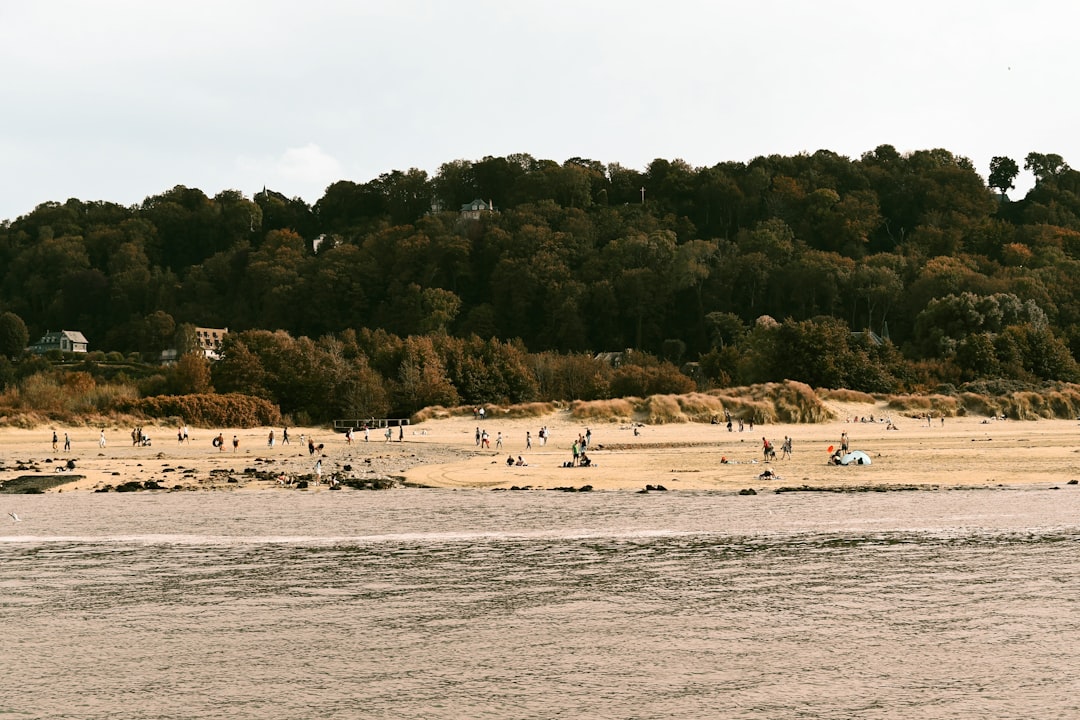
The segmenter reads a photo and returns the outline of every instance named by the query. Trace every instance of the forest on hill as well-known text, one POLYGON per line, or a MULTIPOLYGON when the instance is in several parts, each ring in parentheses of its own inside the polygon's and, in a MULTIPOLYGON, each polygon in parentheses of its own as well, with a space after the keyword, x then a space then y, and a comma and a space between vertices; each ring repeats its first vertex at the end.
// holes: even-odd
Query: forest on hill
POLYGON ((196 360, 143 377, 140 394, 246 393, 314 419, 413 412, 424 405, 599 398, 788 380, 868 392, 917 392, 976 383, 1026 385, 1080 379, 1080 174, 1057 155, 1031 152, 1022 162, 1035 184, 1021 200, 1007 197, 1022 169, 1012 158, 994 158, 986 181, 967 159, 940 148, 902 154, 886 144, 853 159, 827 151, 697 167, 658 158, 642 171, 576 157, 561 163, 523 154, 446 163, 435 173, 393 170, 365 183, 336 181, 314 205, 265 189, 250 198, 235 190, 211 196, 180 185, 132 207, 74 199, 45 203, 0 228, 0 384, 8 390, 50 369, 21 350, 47 330, 81 330, 97 354, 79 366, 96 382, 108 382, 102 354, 153 361, 194 326, 229 328, 221 360, 204 367, 196 360))

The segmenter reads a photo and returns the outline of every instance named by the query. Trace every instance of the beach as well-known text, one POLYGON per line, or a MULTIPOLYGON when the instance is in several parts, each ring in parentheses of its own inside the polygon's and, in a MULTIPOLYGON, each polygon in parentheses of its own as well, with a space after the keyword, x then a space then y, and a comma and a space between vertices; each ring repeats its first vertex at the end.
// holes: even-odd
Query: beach
POLYGON ((1076 442, 1078 423, 1073 420, 1021 421, 969 416, 925 419, 899 416, 880 404, 829 403, 837 418, 825 423, 758 426, 692 423, 649 425, 628 422, 584 421, 565 410, 538 417, 511 417, 495 409, 482 421, 470 415, 431 420, 393 430, 390 443, 375 429, 366 443, 358 430, 349 444, 344 434, 324 428, 289 428, 290 444, 282 443, 282 428, 189 428, 188 442, 178 442, 176 427, 145 427, 149 446, 133 444, 130 427, 105 427, 106 447, 99 447, 99 428, 52 425, 32 429, 0 428, 0 484, 35 475, 49 480, 41 485, 46 492, 85 492, 150 481, 167 490, 290 490, 302 478, 310 481, 308 490, 328 489, 331 475, 343 480, 388 479, 413 486, 470 489, 577 489, 639 491, 649 486, 669 490, 766 491, 778 489, 863 490, 1039 484, 1059 485, 1080 478, 1080 459, 1076 442), (831 451, 840 447, 842 432, 848 435, 851 449, 865 452, 871 464, 839 466, 829 463, 831 451), (588 432, 590 467, 569 466, 573 442, 588 432), (766 438, 775 446, 777 459, 764 463, 762 448, 766 438), (477 447, 476 429, 488 432, 490 448, 477 447), (786 459, 780 451, 785 438, 791 438, 791 455, 786 459), (545 445, 538 436, 541 426, 550 434, 545 445), (220 450, 211 441, 220 434, 225 444, 220 450), (64 451, 64 433, 71 439, 71 450, 64 451), (56 452, 51 448, 54 429, 59 439, 56 452), (276 437, 272 448, 268 442, 271 429, 276 437), (309 438, 317 450, 309 453, 309 438))

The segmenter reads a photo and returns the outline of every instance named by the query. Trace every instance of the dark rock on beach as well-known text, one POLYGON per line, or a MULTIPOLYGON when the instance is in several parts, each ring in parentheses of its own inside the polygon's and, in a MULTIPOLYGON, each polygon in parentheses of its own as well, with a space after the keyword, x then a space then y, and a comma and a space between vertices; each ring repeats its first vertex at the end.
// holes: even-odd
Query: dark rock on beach
POLYGON ((84 476, 64 473, 56 474, 34 475, 21 475, 6 481, 0 486, 0 493, 11 494, 37 494, 58 486, 84 479, 84 476))
POLYGON ((901 485, 897 484, 884 484, 879 485, 833 486, 812 486, 808 485, 796 486, 787 486, 774 489, 774 493, 806 492, 851 493, 908 491, 925 490, 937 490, 936 486, 901 485))

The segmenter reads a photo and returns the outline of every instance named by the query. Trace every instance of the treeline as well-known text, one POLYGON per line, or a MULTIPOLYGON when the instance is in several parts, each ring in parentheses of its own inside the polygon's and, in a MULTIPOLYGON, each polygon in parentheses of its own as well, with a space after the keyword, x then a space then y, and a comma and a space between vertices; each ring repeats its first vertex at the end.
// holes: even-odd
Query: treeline
MULTIPOLYGON (((668 362, 701 387, 792 378, 816 385, 894 392, 997 378, 1026 382, 1080 379, 1074 359, 1080 347, 1080 176, 1059 155, 1031 153, 1023 161, 1036 183, 1022 200, 1005 197, 1021 169, 1010 158, 995 158, 986 183, 968 160, 941 149, 903 154, 883 145, 855 160, 828 151, 695 168, 680 161, 655 160, 643 172, 577 157, 561 163, 520 155, 446 163, 433 178, 418 170, 389 172, 367 183, 337 182, 313 205, 265 189, 249 199, 234 190, 212 196, 180 186, 131 207, 75 200, 44 204, 0 229, 0 352, 11 356, 19 319, 32 340, 46 330, 80 329, 95 349, 153 357, 174 343, 180 325, 228 327, 237 338, 213 372, 219 391, 248 389, 297 408, 286 387, 273 388, 227 370, 244 348, 262 363, 266 379, 286 371, 265 357, 249 331, 275 331, 310 348, 340 344, 348 372, 378 379, 388 408, 408 409, 403 352, 387 354, 365 337, 394 346, 429 342, 454 395, 463 401, 551 399, 537 375, 536 357, 591 358, 596 352, 634 350, 654 363, 668 362), (481 345, 516 348, 531 381, 484 386, 457 374, 456 343, 476 353, 481 345), (482 200, 468 215, 460 206, 482 200)), ((338 392, 322 406, 351 396, 338 392)))

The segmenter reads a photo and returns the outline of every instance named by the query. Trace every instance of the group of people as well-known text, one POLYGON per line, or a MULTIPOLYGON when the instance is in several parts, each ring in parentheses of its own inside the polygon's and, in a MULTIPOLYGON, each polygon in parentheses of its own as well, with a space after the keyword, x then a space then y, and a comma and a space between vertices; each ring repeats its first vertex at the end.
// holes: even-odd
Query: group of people
MULTIPOLYGON (((730 412, 726 408, 724 411, 724 421, 728 432, 734 432, 734 421, 730 412)), ((737 419, 738 427, 738 431, 743 432, 745 428, 744 422, 742 418, 737 419)), ((751 418, 748 422, 750 432, 753 432, 754 428, 754 422, 751 418)), ((719 424, 719 420, 715 415, 712 418, 711 424, 719 424)))
POLYGON ((131 433, 132 443, 133 446, 151 446, 151 441, 148 435, 144 432, 144 428, 140 426, 133 429, 131 433))
POLYGON ((586 427, 585 434, 579 434, 577 439, 572 446, 572 458, 570 466, 578 466, 589 467, 592 463, 586 452, 591 443, 591 430, 586 427))
MULTIPOLYGON (((223 434, 219 432, 219 434, 212 441, 212 445, 217 448, 219 452, 224 451, 226 443, 223 434)), ((237 452, 240 442, 237 435, 233 435, 232 440, 233 453, 237 452)))
MULTIPOLYGON (((763 458, 766 463, 777 459, 776 450, 772 441, 763 436, 763 458)), ((780 459, 790 459, 792 456, 793 439, 786 435, 781 445, 781 452, 780 459)), ((727 458, 722 458, 723 463, 727 458)))

